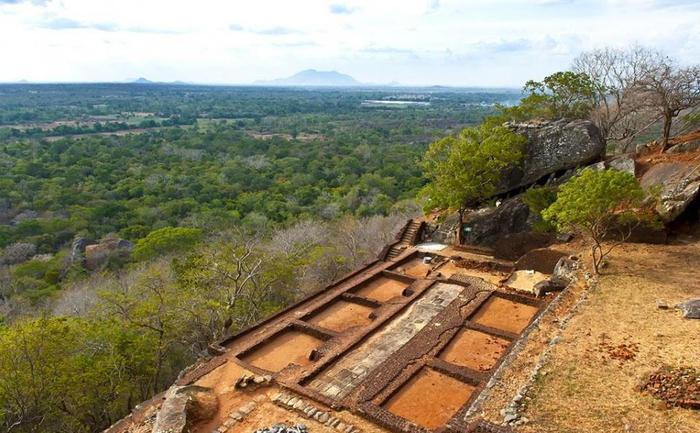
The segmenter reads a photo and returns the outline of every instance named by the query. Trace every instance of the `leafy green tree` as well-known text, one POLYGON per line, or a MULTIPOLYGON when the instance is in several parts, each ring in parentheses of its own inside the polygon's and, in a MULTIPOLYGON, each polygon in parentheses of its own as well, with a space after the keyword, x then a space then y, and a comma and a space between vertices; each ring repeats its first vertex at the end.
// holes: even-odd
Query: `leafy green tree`
POLYGON ((10 327, 0 327, 0 426, 0 430, 7 432, 67 431, 74 432, 92 432, 104 429, 123 416, 133 404, 146 397, 139 392, 139 384, 148 373, 148 359, 153 351, 148 336, 133 332, 112 321, 95 321, 69 317, 54 317, 18 321, 10 327))
POLYGON ((148 234, 145 238, 141 239, 137 242, 133 252, 134 259, 143 260, 153 258, 165 254, 178 251, 182 251, 191 247, 201 240, 202 236, 202 230, 197 228, 175 227, 164 227, 148 234))
POLYGON ((595 105, 595 85, 587 74, 568 71, 554 73, 546 77, 541 81, 529 80, 524 87, 524 91, 529 94, 522 99, 519 105, 505 109, 506 115, 514 120, 528 120, 532 118, 558 119, 562 118, 573 119, 588 119, 595 105))
MULTIPOLYGON (((527 205, 531 213, 541 217, 542 211, 543 211, 556 201, 557 193, 556 187, 546 186, 532 186, 522 194, 522 201, 527 205)), ((550 222, 542 219, 537 221, 533 224, 533 230, 540 232, 552 232, 556 230, 556 227, 550 222)))
POLYGON ((460 218, 458 241, 462 240, 461 225, 466 209, 495 194, 502 181, 502 175, 505 169, 519 162, 522 157, 522 153, 526 138, 513 132, 506 127, 483 124, 477 127, 463 129, 458 135, 446 137, 431 144, 422 161, 424 175, 429 182, 422 192, 427 198, 425 209, 445 208, 458 211, 460 218))
POLYGON ((641 206, 645 195, 635 176, 628 173, 612 169, 599 171, 587 168, 561 186, 555 202, 542 212, 543 219, 552 223, 561 231, 573 231, 586 236, 590 240, 594 271, 600 273, 601 265, 610 252, 629 238, 633 229, 642 224, 654 224, 655 220, 652 213, 641 206))

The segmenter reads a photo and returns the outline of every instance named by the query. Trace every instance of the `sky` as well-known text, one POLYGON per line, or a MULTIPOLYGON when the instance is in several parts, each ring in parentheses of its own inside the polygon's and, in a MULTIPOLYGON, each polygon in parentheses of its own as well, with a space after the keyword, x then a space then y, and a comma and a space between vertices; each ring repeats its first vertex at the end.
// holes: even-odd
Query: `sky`
POLYGON ((635 44, 662 50, 682 64, 700 64, 700 0, 250 0, 0 0, 0 82, 26 80, 31 81, 70 82, 121 81, 142 77, 156 81, 182 81, 212 84, 240 84, 289 76, 303 69, 334 70, 350 75, 364 83, 381 84, 520 87, 527 79, 540 79, 553 72, 566 69, 579 52, 607 46, 623 48, 635 44))

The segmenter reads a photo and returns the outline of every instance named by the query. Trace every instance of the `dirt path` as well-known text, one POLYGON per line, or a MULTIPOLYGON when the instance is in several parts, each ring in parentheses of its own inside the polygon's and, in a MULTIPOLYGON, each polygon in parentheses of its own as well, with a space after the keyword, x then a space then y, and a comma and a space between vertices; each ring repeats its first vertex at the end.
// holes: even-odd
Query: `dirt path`
POLYGON ((683 409, 665 409, 658 400, 641 394, 635 389, 645 376, 663 365, 700 367, 700 321, 683 319, 678 311, 657 309, 657 299, 672 305, 691 296, 700 297, 700 241, 691 244, 659 246, 630 244, 614 252, 610 267, 562 334, 561 342, 557 345, 530 395, 534 397, 524 412, 530 422, 518 430, 525 432, 580 432, 697 433, 700 429, 700 412, 683 409))

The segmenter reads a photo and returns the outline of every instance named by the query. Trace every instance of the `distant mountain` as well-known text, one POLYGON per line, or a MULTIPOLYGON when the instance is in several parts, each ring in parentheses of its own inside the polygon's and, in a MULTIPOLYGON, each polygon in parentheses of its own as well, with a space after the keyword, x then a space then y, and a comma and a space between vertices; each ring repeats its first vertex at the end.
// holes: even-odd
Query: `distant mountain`
POLYGON ((129 80, 130 83, 139 84, 153 84, 153 82, 143 77, 139 77, 139 78, 131 80, 129 80))
POLYGON ((343 74, 336 71, 319 71, 312 69, 308 69, 286 78, 282 78, 268 81, 257 81, 253 84, 262 85, 287 86, 357 86, 362 84, 349 75, 343 74))

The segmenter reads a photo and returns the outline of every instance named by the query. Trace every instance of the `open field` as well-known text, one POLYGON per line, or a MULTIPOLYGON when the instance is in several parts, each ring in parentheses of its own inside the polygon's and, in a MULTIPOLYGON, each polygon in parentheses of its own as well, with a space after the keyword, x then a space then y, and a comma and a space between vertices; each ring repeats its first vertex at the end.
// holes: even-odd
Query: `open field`
POLYGON ((646 375, 664 365, 700 367, 700 321, 683 319, 678 311, 657 308, 657 301, 667 302, 671 306, 687 298, 700 296, 700 279, 696 276, 700 257, 700 243, 696 241, 686 245, 627 245, 613 253, 610 267, 600 279, 598 287, 591 291, 587 300, 562 334, 560 343, 554 349, 550 361, 545 365, 525 414, 531 423, 522 427, 522 432, 543 433, 635 432, 642 433, 696 433, 700 427, 700 412, 686 409, 668 409, 659 401, 639 393, 636 389, 646 375))

